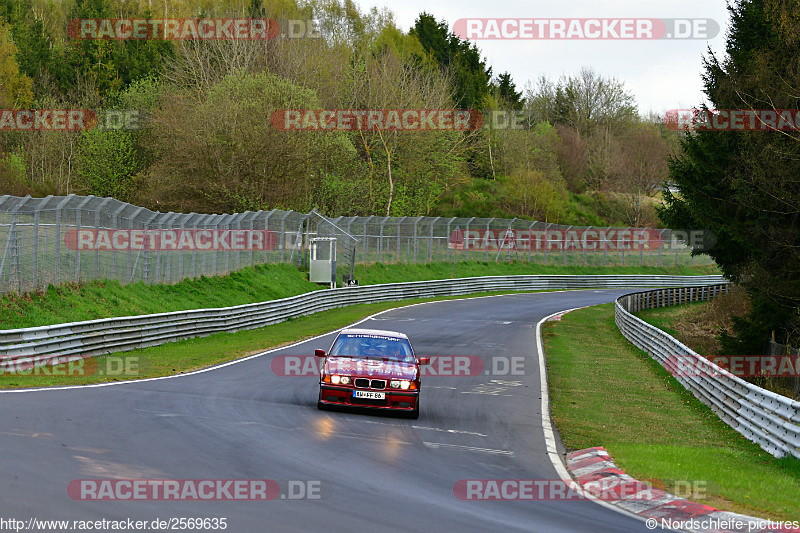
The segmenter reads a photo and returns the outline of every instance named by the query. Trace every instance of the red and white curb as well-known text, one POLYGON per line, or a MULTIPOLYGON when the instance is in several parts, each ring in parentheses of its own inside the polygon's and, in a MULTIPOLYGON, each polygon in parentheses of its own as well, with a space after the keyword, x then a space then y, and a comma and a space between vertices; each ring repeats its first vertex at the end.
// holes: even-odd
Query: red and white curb
POLYGON ((758 533, 800 533, 800 528, 790 523, 781 523, 725 511, 721 511, 707 505, 696 503, 652 487, 630 497, 609 498, 608 493, 613 494, 614 485, 626 486, 645 485, 626 474, 612 461, 607 451, 601 447, 594 447, 567 454, 567 466, 571 474, 587 492, 593 493, 593 486, 601 486, 605 488, 602 499, 612 505, 646 519, 648 528, 671 527, 695 533, 737 533, 741 532, 758 533))
POLYGON ((579 307, 561 312, 553 315, 551 315, 544 320, 548 321, 560 321, 563 317, 565 315, 570 312, 581 309, 583 309, 590 306, 581 306, 583 307, 579 307))

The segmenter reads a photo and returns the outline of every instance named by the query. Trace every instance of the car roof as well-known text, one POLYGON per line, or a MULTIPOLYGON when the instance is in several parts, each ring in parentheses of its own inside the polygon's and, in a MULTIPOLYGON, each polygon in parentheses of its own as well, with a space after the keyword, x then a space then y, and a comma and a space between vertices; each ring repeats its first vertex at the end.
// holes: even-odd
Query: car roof
POLYGON ((369 329, 357 328, 350 328, 348 329, 343 329, 339 334, 370 335, 375 335, 387 337, 392 337, 400 339, 404 339, 409 340, 406 334, 398 332, 386 330, 369 329))

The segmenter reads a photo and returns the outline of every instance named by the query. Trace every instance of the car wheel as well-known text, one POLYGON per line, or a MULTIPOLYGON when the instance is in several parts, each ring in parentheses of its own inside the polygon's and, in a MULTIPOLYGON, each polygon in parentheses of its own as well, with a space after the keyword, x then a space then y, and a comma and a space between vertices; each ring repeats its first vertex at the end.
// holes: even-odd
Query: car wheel
POLYGON ((420 412, 419 407, 419 401, 417 401, 417 403, 413 411, 412 411, 407 415, 409 419, 418 419, 419 417, 420 412))

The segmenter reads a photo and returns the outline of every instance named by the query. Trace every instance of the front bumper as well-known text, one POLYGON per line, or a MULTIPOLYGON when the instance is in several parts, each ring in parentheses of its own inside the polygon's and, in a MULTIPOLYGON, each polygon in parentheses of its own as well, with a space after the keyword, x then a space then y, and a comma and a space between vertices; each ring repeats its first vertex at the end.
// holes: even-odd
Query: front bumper
POLYGON ((390 390, 378 391, 387 393, 385 400, 372 400, 353 397, 354 388, 337 386, 326 383, 320 383, 320 395, 319 400, 321 404, 330 405, 349 406, 363 408, 405 411, 413 411, 417 407, 419 396, 419 390, 411 391, 398 391, 390 390))

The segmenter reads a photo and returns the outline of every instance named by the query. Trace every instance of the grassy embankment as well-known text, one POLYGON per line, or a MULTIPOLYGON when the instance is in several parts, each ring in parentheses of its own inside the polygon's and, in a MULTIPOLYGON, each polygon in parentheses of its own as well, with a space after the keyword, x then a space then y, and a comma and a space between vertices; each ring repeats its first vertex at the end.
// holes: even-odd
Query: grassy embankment
POLYGON ((678 492, 686 487, 682 481, 698 488, 689 498, 722 509, 775 519, 796 520, 800 515, 800 462, 793 458, 775 459, 726 425, 707 407, 701 403, 657 363, 623 337, 614 323, 613 304, 605 304, 568 313, 560 322, 548 322, 543 330, 547 358, 552 415, 566 447, 571 450, 603 445, 618 465, 630 475, 658 487, 678 492))

